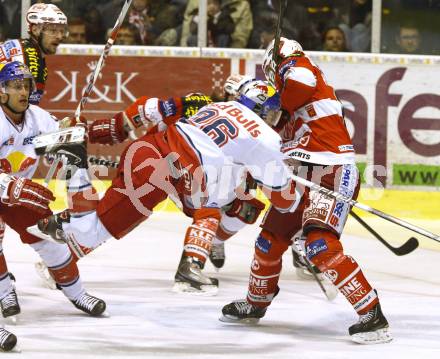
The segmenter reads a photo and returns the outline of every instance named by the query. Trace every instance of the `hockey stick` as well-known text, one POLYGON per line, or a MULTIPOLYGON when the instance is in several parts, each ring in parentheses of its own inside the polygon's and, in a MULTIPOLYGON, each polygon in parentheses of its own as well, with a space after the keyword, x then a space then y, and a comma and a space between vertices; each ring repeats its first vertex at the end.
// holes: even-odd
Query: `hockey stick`
MULTIPOLYGON (((131 4, 132 0, 126 0, 123 6, 105 46, 96 66, 93 72, 93 76, 90 77, 89 82, 84 92, 75 112, 75 118, 79 118, 84 107, 93 88, 104 65, 105 60, 107 57, 113 44, 116 39, 118 32, 129 8, 131 4)), ((54 160, 49 169, 44 181, 45 186, 47 186, 53 176, 60 161, 58 160, 54 160)))
POLYGON ((276 28, 274 46, 272 56, 273 63, 277 64, 278 56, 279 46, 281 34, 281 26, 285 8, 287 7, 287 0, 279 0, 279 10, 276 28))
POLYGON ((87 86, 75 112, 75 117, 79 118, 82 111, 94 86, 103 67, 104 63, 117 36, 119 30, 125 17, 128 10, 131 4, 132 0, 126 0, 122 8, 118 18, 114 26, 101 55, 96 66, 87 86))
POLYGON ((292 179, 298 183, 327 196, 331 197, 349 204, 357 208, 361 209, 365 211, 373 214, 398 225, 408 229, 440 243, 440 236, 433 233, 422 228, 390 215, 378 210, 356 201, 339 193, 320 186, 317 184, 301 177, 291 174, 292 179))
POLYGON ((294 244, 296 248, 296 252, 302 259, 306 266, 308 271, 310 272, 314 279, 317 283, 322 291, 325 295, 329 301, 331 301, 335 299, 337 295, 337 292, 332 293, 328 290, 325 287, 320 279, 319 279, 317 274, 313 268, 312 265, 307 257, 304 252, 301 246, 297 240, 294 240, 294 244))
POLYGON ((371 227, 354 212, 352 211, 349 213, 365 228, 377 239, 383 244, 391 251, 398 256, 406 255, 414 251, 419 245, 418 240, 414 237, 409 238, 402 246, 396 248, 392 246, 384 239, 371 227))

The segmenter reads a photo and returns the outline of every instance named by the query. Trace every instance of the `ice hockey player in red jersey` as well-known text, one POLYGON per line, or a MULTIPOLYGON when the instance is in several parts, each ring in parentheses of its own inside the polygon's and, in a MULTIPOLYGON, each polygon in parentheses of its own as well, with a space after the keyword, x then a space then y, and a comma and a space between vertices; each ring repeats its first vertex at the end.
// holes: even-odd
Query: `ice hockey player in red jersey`
MULTIPOLYGON (((39 221, 38 228, 30 228, 31 232, 63 241, 67 238, 73 239, 87 252, 95 248, 112 236, 119 239, 149 217, 154 207, 169 195, 183 195, 191 199, 194 208, 200 208, 189 231, 199 242, 210 241, 217 231, 220 218, 220 208, 231 201, 236 195, 235 191, 244 172, 248 171, 277 208, 287 210, 294 206, 299 197, 280 149, 281 139, 261 118, 271 122, 279 113, 279 104, 275 89, 260 81, 248 84, 249 90, 236 101, 210 104, 193 116, 170 125, 165 131, 145 136, 130 144, 123 153, 116 177, 99 203, 95 212, 79 217, 71 216, 66 212, 39 221)), ((153 117, 149 117, 145 127, 150 128, 159 124, 153 117)))
MULTIPOLYGON (((22 63, 16 61, 0 65, 0 215, 8 226, 19 234, 23 243, 29 244, 40 256, 47 265, 63 294, 79 309, 91 315, 101 315, 105 309, 105 302, 87 294, 82 284, 77 267, 71 256, 70 251, 66 245, 60 246, 31 235, 25 230, 29 226, 35 224, 38 220, 52 214, 48 204, 55 198, 50 190, 31 180, 38 164, 39 158, 36 154, 33 143, 34 137, 42 133, 58 130, 58 122, 47 112, 35 105, 29 105, 29 97, 34 88, 34 80, 28 68, 22 63)), ((2 247, 2 243, 4 232, 4 225, 0 225, 0 302, 1 312, 4 317, 14 316, 21 312, 14 286, 8 274, 8 270, 2 247)))
MULTIPOLYGON (((187 216, 194 218, 194 222, 188 229, 184 239, 184 248, 175 277, 175 285, 173 289, 178 292, 194 292, 204 291, 214 295, 217 291, 218 281, 214 278, 210 278, 204 275, 202 271, 208 256, 216 268, 221 268, 224 263, 224 241, 232 236, 244 226, 255 222, 265 205, 247 193, 247 199, 232 198, 230 203, 220 209, 220 221, 215 235, 207 237, 203 241, 193 234, 199 227, 197 220, 207 210, 203 208, 196 208, 191 202, 191 198, 179 192, 179 198, 172 198, 187 216)), ((148 133, 152 134, 165 129, 180 119, 187 119, 196 113, 204 106, 212 102, 209 96, 194 93, 183 97, 177 97, 166 100, 155 98, 141 97, 123 111, 118 113, 111 119, 96 120, 88 125, 88 135, 90 143, 110 144, 110 145, 122 142, 128 137, 129 132, 136 130, 140 127, 144 128, 148 121, 156 121, 157 125, 149 127, 148 133)), ((253 79, 249 76, 232 75, 226 80, 222 97, 226 100, 235 99, 239 94, 238 89, 253 79)), ((65 119, 65 125, 71 126, 76 124, 76 119, 65 119)), ((244 192, 250 192, 246 188, 244 192)))
MULTIPOLYGON (((382 313, 377 292, 369 283, 354 258, 344 253, 339 239, 351 207, 347 203, 325 196, 313 190, 305 189, 302 199, 295 211, 288 213, 283 213, 272 207, 266 216, 262 226, 262 230, 256 242, 254 258, 252 263, 247 298, 230 303, 223 308, 221 320, 231 322, 258 321, 264 314, 279 290, 278 283, 282 265, 282 255, 287 249, 296 233, 302 231, 302 245, 308 260, 327 276, 345 297, 359 315, 359 322, 349 327, 349 333, 354 341, 360 343, 376 343, 389 342, 392 338, 388 328, 388 322, 382 313)), ((284 127, 280 133, 284 141, 282 151, 289 156, 300 175, 325 187, 355 199, 358 193, 360 181, 358 171, 355 164, 355 152, 344 121, 341 104, 319 68, 304 53, 299 43, 285 38, 281 38, 278 52, 273 60, 274 40, 268 47, 264 57, 263 70, 267 78, 276 88, 280 94, 282 108, 288 111, 292 118, 284 127)))

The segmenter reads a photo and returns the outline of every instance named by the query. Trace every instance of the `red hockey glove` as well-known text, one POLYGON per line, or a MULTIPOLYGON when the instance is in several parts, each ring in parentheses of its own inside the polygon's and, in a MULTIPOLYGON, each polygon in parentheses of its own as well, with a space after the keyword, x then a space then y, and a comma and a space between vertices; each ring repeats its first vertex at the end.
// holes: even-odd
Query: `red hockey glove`
POLYGON ((5 188, 1 194, 1 201, 8 205, 19 205, 34 210, 39 213, 44 214, 49 211, 49 203, 55 200, 53 193, 48 189, 41 185, 28 179, 22 177, 18 178, 2 173, 0 176, 0 187, 5 188))
POLYGON ((264 203, 255 198, 248 200, 243 200, 236 198, 231 204, 226 207, 228 207, 224 213, 230 217, 236 217, 243 222, 247 224, 251 224, 255 223, 262 210, 264 210, 265 206, 264 203))
POLYGON ((110 119, 101 119, 93 121, 88 127, 88 135, 90 143, 107 144, 111 145, 123 142, 128 136, 128 134, 124 127, 124 114, 120 112, 110 119))

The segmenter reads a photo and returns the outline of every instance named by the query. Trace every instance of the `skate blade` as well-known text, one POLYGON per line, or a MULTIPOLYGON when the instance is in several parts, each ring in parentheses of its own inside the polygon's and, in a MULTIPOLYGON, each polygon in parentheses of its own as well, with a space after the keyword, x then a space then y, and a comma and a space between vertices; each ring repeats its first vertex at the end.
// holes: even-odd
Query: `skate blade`
POLYGON ((50 241, 51 242, 59 244, 65 244, 65 242, 63 241, 58 241, 52 238, 51 236, 44 233, 39 230, 37 225, 32 225, 34 226, 27 227, 26 230, 28 233, 33 235, 41 239, 50 241))
POLYGON ((247 318, 241 319, 234 317, 230 316, 226 316, 222 314, 222 316, 218 319, 222 322, 227 323, 239 324, 248 325, 257 325, 259 322, 260 318, 247 318))
POLYGON ((384 328, 376 331, 371 332, 359 333, 353 334, 351 337, 353 342, 357 343, 358 344, 379 344, 392 342, 393 338, 389 330, 389 328, 384 328))
POLYGON ((7 325, 15 325, 13 326, 17 325, 18 321, 17 315, 14 315, 4 318, 4 323, 7 325))
POLYGON ((40 262, 36 262, 35 265, 35 269, 38 275, 41 279, 45 287, 46 287, 53 290, 57 289, 56 283, 52 277, 50 275, 44 263, 40 262))
POLYGON ((14 354, 14 353, 18 354, 22 353, 22 351, 18 344, 16 344, 16 346, 12 349, 8 351, 1 349, 0 348, 0 352, 6 353, 10 354, 8 353, 14 354))
POLYGON ((111 316, 109 312, 108 311, 104 311, 100 316, 97 317, 100 318, 110 318, 111 316))
POLYGON ((185 282, 175 282, 175 283, 172 289, 173 292, 182 294, 183 293, 196 295, 203 296, 213 296, 217 295, 218 291, 218 286, 212 285, 201 285, 199 289, 192 286, 189 283, 185 282))
POLYGON ((298 268, 296 267, 295 269, 295 273, 298 278, 302 280, 313 281, 315 280, 312 274, 305 268, 298 268))
POLYGON ((331 285, 324 284, 324 287, 326 291, 326 293, 325 293, 328 300, 331 301, 335 300, 339 292, 337 288, 335 286, 331 285))

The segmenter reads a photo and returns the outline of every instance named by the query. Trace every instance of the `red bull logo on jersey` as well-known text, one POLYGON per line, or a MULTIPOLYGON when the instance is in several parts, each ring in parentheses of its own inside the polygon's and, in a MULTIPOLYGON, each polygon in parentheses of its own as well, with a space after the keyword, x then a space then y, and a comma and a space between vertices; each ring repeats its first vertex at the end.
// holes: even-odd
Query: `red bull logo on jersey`
POLYGON ((0 168, 7 173, 17 173, 25 171, 37 162, 37 158, 28 157, 22 152, 16 151, 18 152, 13 152, 9 154, 6 158, 0 158, 0 168))

